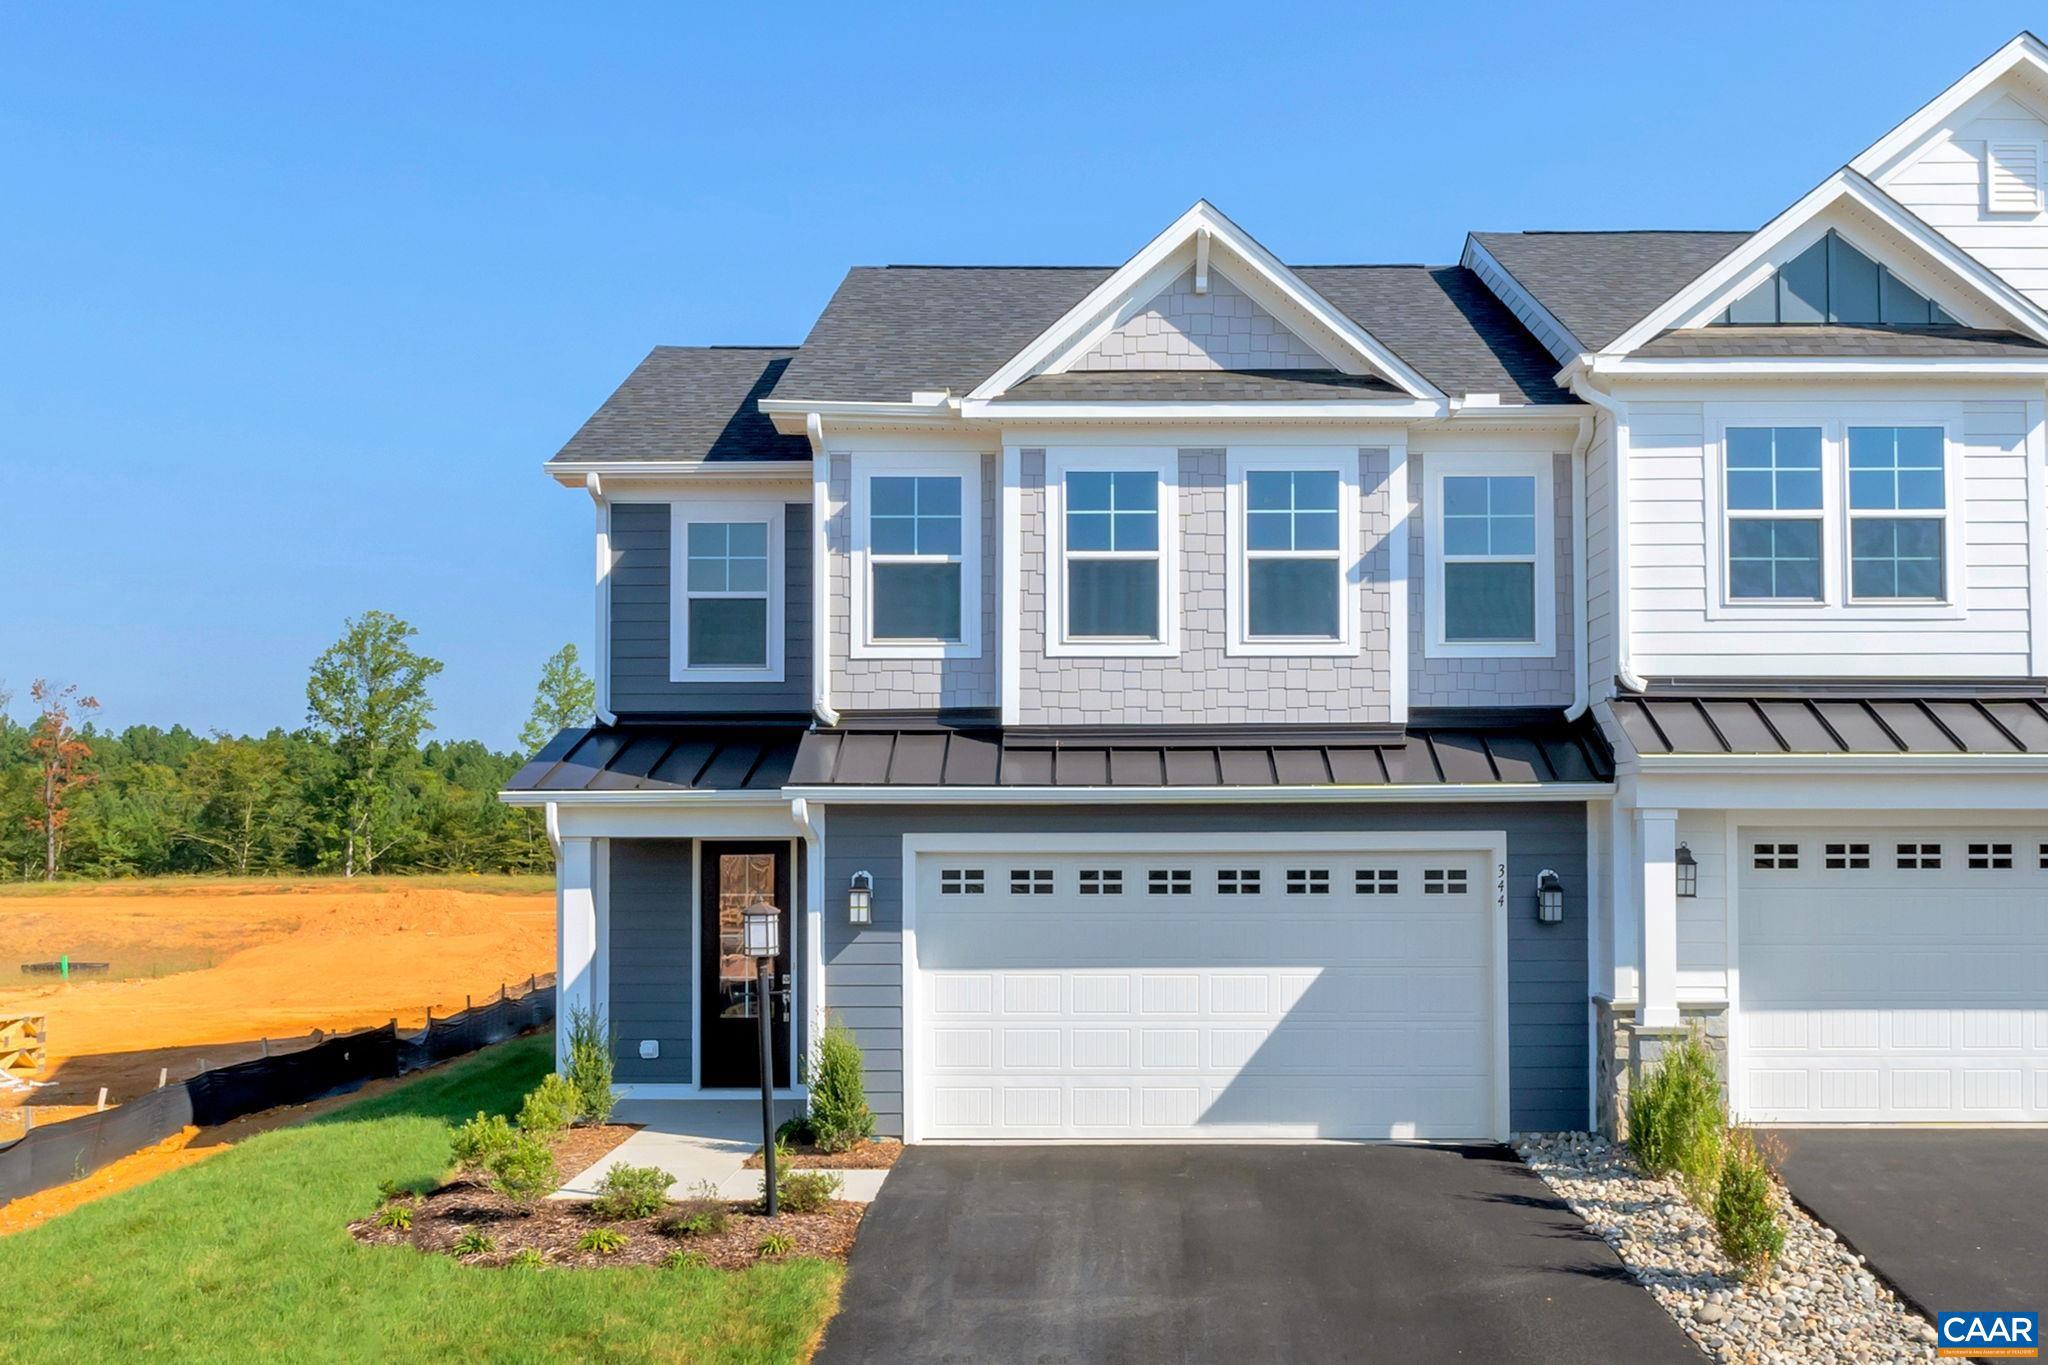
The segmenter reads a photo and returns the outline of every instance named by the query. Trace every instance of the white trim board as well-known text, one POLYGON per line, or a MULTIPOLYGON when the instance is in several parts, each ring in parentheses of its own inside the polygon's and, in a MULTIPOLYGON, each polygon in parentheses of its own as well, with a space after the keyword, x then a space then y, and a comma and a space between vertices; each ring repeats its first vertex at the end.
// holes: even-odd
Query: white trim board
POLYGON ((670 644, 669 681, 676 683, 781 683, 785 678, 786 620, 786 508, 783 500, 723 493, 709 493, 670 502, 669 609, 670 644), (758 667, 693 664, 689 657, 688 614, 692 600, 747 599, 757 595, 751 591, 694 594, 689 587, 689 536, 693 524, 761 524, 765 529, 766 583, 760 595, 765 604, 764 664, 758 667))
MULTIPOLYGON (((1178 448, 1170 447, 1098 447, 1051 446, 1045 449, 1043 486, 1045 622, 1041 647, 1046 658, 1089 657, 1093 658, 1180 657, 1180 581, 1183 529, 1178 448), (1157 498, 1157 551, 1150 552, 1158 564, 1157 603, 1159 635, 1157 639, 1068 638, 1067 629, 1066 479, 1073 473, 1106 472, 1156 472, 1159 480, 1157 498)), ((1018 602, 1004 604, 1008 615, 1020 611, 1018 602)))
MULTIPOLYGON (((920 450, 888 453, 859 450, 834 454, 848 461, 850 604, 849 639, 850 657, 857 659, 980 659, 982 652, 981 616, 983 559, 981 542, 983 517, 982 456, 981 452, 920 450), (935 477, 961 479, 961 549, 956 557, 960 566, 960 636, 954 641, 876 641, 873 636, 873 602, 870 487, 876 477, 935 477)), ((884 563, 941 563, 936 556, 885 556, 884 563)))
POLYGON ((1427 830, 1396 833, 1327 832, 1301 835, 1251 831, 1186 834, 1057 834, 1042 832, 907 834, 901 840, 901 889, 902 1099, 905 1143, 919 1141, 922 1104, 916 1041, 922 978, 916 951, 917 867, 919 856, 936 853, 1028 852, 1036 854, 1101 853, 1125 855, 1187 853, 1400 852, 1485 853, 1492 868, 1494 911, 1490 939, 1492 1119, 1494 1140, 1508 1140, 1511 1078, 1507 849, 1506 831, 1427 830))
POLYGON ((1327 447, 1231 446, 1226 453, 1226 613, 1228 624, 1224 653, 1228 657, 1356 657, 1360 649, 1360 604, 1365 557, 1361 536, 1361 447, 1327 447), (1248 522, 1248 476, 1255 472, 1311 472, 1335 474, 1338 480, 1338 521, 1336 550, 1325 555, 1289 555, 1293 558, 1329 559, 1338 578, 1337 609, 1338 632, 1334 638, 1252 637, 1249 631, 1249 560, 1255 552, 1250 549, 1248 522))

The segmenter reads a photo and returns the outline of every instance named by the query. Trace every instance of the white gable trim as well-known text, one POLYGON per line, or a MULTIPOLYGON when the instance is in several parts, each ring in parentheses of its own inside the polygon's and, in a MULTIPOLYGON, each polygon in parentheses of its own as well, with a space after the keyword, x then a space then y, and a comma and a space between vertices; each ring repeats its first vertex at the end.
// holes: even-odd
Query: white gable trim
MULTIPOLYGON (((1301 311, 1336 338, 1350 354, 1328 356, 1336 367, 1354 372, 1367 368, 1379 371, 1415 399, 1442 399, 1444 395, 1401 359, 1317 293, 1248 234, 1206 201, 1198 202, 967 396, 972 401, 996 397, 1029 375, 1056 371, 1091 349, 1096 340, 1150 300, 1188 268, 1181 254, 1195 250, 1199 234, 1208 231, 1210 270, 1216 270, 1218 260, 1233 257, 1244 267, 1231 275, 1234 282, 1276 317, 1290 309, 1301 311)), ((1330 349, 1311 335, 1302 339, 1327 356, 1330 349)))
MULTIPOLYGON (((1951 285, 2037 339, 2048 342, 2048 313, 1854 170, 1845 169, 1832 176, 1746 240, 1743 244, 1600 351, 1602 356, 1624 356, 1669 328, 1696 324, 1718 304, 1758 281, 1775 263, 1778 249, 1799 235, 1820 215, 1846 201, 1865 211, 1947 269, 1951 285)), ((1921 289, 1921 282, 1906 275, 1906 282, 1921 289)))
POLYGON ((1475 236, 1468 234, 1461 262, 1463 267, 1474 272, 1544 346, 1560 364, 1567 364, 1589 349, 1503 265, 1475 236))
POLYGON ((1849 168, 1876 181, 1895 169, 1919 148, 1920 143, 1955 119, 1973 102, 2014 70, 2026 70, 2048 84, 2048 46, 2029 32, 2022 32, 1849 162, 1849 168))

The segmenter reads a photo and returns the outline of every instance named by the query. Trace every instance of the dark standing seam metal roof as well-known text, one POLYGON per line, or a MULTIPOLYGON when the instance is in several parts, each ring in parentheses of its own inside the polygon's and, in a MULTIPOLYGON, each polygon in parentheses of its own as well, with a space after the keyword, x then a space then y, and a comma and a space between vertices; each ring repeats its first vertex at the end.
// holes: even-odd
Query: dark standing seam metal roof
POLYGON ((1571 725, 1559 720, 1509 726, 1470 725, 1415 727, 1406 732, 1312 731, 1247 735, 1241 731, 1177 731, 1155 735, 927 728, 814 730, 805 735, 789 784, 798 787, 891 787, 1129 788, 1605 783, 1613 778, 1612 758, 1590 715, 1571 725))
POLYGON ((2015 332, 1957 326, 1901 327, 1837 325, 1788 325, 1766 326, 1717 325, 1664 332, 1632 352, 1632 358, 1933 358, 1941 357, 2048 359, 2048 346, 2015 332))
POLYGON ((506 791, 545 793, 710 791, 777 791, 788 781, 804 730, 800 725, 764 727, 650 724, 564 729, 507 782, 506 791))
MULTIPOLYGON (((850 270, 775 388, 776 398, 815 401, 906 401, 914 391, 945 389, 965 395, 1001 367, 1113 272, 1107 267, 969 267, 893 266, 850 270)), ((1304 266, 1295 272, 1308 285, 1445 393, 1495 392, 1512 402, 1551 403, 1572 401, 1551 382, 1556 362, 1471 272, 1457 267, 1399 266, 1304 266)))
POLYGON ((1583 345, 1594 350, 1606 346, 1754 234, 1750 232, 1620 231, 1616 232, 1571 232, 1473 233, 1473 238, 1583 345))
POLYGON ((1642 755, 1909 755, 2048 754, 2048 698, 1950 693, 1913 697, 1890 694, 1859 696, 1825 692, 1803 697, 1780 692, 1755 695, 1621 696, 1612 703, 1615 715, 1632 746, 1642 755))
POLYGON ((716 462, 810 459, 806 438, 780 435, 756 405, 775 388, 796 349, 788 347, 660 347, 655 348, 557 453, 553 462, 702 460, 716 462))

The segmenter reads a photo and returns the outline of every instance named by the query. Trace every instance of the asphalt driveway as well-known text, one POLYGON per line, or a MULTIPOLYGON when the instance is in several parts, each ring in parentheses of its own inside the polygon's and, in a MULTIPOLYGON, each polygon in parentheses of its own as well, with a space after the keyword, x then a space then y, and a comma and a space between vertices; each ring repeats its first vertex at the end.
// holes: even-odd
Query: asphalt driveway
POLYGON ((1620 1360, 1698 1364, 1704 1358, 1603 1244, 1504 1148, 1325 1146, 914 1147, 903 1155, 866 1218, 818 1362, 1072 1363, 1417 1360, 1620 1360))
POLYGON ((2048 1130, 1775 1129, 1785 1151, 1781 1173, 1793 1196, 1867 1259, 1873 1268, 1921 1311, 2010 1310, 2048 1313, 2048 1130))

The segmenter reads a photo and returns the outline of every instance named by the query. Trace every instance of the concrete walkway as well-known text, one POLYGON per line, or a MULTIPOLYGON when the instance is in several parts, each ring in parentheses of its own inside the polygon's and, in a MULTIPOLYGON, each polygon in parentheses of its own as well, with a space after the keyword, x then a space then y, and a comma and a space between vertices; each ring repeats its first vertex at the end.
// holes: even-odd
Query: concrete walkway
MULTIPOLYGON (((671 1175, 670 1198, 687 1197, 706 1183, 728 1200, 759 1199, 763 1185, 762 1171, 746 1169, 743 1164, 761 1145, 761 1113, 758 1101, 714 1100, 630 1100, 621 1102, 612 1118, 615 1123, 644 1125, 640 1130, 587 1169, 576 1174, 554 1197, 568 1199, 593 1198, 606 1171, 615 1164, 658 1167, 671 1175)), ((835 1171, 843 1180, 839 1198, 856 1202, 871 1202, 888 1174, 886 1170, 835 1171)), ((775 1113, 778 1124, 800 1113, 799 1101, 777 1101, 775 1113)))

